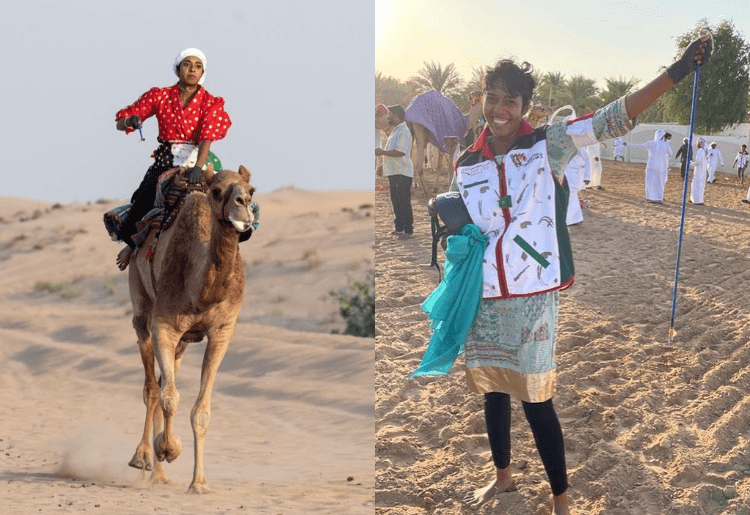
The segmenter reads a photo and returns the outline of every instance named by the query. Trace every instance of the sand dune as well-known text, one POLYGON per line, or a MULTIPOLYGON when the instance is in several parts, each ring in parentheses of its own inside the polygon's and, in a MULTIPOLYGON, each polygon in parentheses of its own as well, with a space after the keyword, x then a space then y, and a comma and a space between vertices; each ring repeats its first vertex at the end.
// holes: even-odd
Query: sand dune
POLYGON ((113 261, 119 246, 109 241, 100 219, 103 212, 122 202, 57 205, 25 199, 0 199, 0 355, 4 365, 0 377, 3 399, 0 414, 0 512, 14 515, 49 512, 118 514, 277 513, 372 513, 374 508, 373 339, 333 334, 346 326, 330 293, 364 277, 373 264, 373 192, 311 192, 290 188, 255 197, 262 205, 261 228, 241 247, 247 275, 246 296, 237 329, 216 381, 205 453, 205 475, 214 492, 203 497, 187 494, 193 463, 189 414, 197 394, 204 343, 190 345, 176 380, 182 398, 175 425, 185 447, 179 459, 165 467, 173 485, 150 486, 139 471, 127 466, 140 437, 145 410, 142 400, 143 372, 132 326, 126 274, 118 272, 113 261))
MULTIPOLYGON (((663 206, 644 202, 643 166, 606 163, 603 174, 604 191, 583 191, 580 197, 591 202, 581 226, 571 227, 577 278, 574 286, 562 294, 557 359, 559 382, 555 405, 563 427, 574 513, 591 515, 660 514, 750 514, 750 266, 750 207, 740 202, 746 191, 732 175, 719 174, 716 184, 706 186, 706 206, 687 206, 674 339, 668 342, 682 187, 678 169, 671 171, 663 206)), ((519 403, 513 402, 512 459, 518 491, 498 496, 475 512, 460 502, 467 491, 487 483, 493 471, 484 425, 481 396, 467 392, 460 357, 448 377, 405 382, 406 375, 417 366, 430 335, 429 324, 419 305, 436 285, 437 272, 419 265, 429 262, 429 225, 423 198, 414 198, 417 237, 409 241, 393 240, 385 181, 379 180, 376 195, 376 327, 376 512, 390 515, 478 513, 549 514, 550 488, 519 403)))

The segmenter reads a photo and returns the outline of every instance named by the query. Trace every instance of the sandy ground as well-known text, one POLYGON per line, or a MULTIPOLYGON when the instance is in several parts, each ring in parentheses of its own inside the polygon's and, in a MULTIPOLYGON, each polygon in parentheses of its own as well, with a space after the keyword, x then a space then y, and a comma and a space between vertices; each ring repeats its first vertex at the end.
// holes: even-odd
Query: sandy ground
POLYGON ((217 376, 212 401, 212 415, 204 454, 206 479, 215 492, 201 496, 185 493, 192 478, 193 441, 189 418, 198 389, 204 343, 190 345, 176 380, 181 397, 175 428, 185 447, 181 457, 165 467, 172 484, 151 487, 140 471, 127 466, 141 435, 145 410, 142 400, 143 371, 132 325, 126 273, 118 272, 113 261, 120 247, 109 240, 100 216, 121 201, 60 205, 9 197, 0 199, 0 376, 0 513, 9 515, 42 513, 161 514, 370 514, 374 511, 373 339, 340 335, 346 325, 330 292, 362 279, 373 266, 373 192, 311 192, 291 188, 255 197, 262 207, 261 228, 241 247, 247 278, 245 301, 234 338, 217 376))
MULTIPOLYGON (((573 513, 591 515, 659 514, 670 515, 750 514, 750 267, 750 206, 739 201, 747 193, 734 176, 719 173, 716 184, 706 186, 706 206, 687 206, 676 315, 677 337, 668 342, 682 190, 679 170, 672 168, 663 206, 644 202, 643 165, 604 163, 603 191, 583 191, 579 198, 590 201, 582 224, 571 228, 577 278, 573 287, 562 294, 557 355, 559 386, 554 402, 564 430, 573 513)), ((436 285, 437 272, 422 265, 429 262, 430 229, 423 196, 413 197, 416 238, 402 242, 388 235, 392 228, 386 181, 376 180, 376 513, 394 515, 473 513, 523 515, 550 513, 551 491, 518 400, 513 402, 512 460, 518 491, 497 496, 474 512, 460 502, 467 492, 488 482, 493 472, 485 430, 482 397, 466 390, 461 357, 447 378, 421 378, 408 384, 404 378, 418 365, 431 332, 420 304, 436 285)))

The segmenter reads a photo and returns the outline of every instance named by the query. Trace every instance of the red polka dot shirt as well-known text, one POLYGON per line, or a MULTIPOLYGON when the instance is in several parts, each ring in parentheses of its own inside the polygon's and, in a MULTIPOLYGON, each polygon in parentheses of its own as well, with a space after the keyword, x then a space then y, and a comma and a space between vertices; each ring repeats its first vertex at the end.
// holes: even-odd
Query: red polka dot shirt
MULTIPOLYGON (((231 120, 224 110, 224 98, 211 96, 201 85, 196 94, 183 111, 181 103, 177 84, 170 87, 150 89, 131 105, 117 112, 116 120, 136 115, 144 121, 152 115, 156 116, 158 123, 160 140, 171 142, 185 142, 197 144, 201 141, 216 141, 224 138, 231 124, 231 120)), ((126 133, 131 133, 135 129, 127 129, 126 133)))

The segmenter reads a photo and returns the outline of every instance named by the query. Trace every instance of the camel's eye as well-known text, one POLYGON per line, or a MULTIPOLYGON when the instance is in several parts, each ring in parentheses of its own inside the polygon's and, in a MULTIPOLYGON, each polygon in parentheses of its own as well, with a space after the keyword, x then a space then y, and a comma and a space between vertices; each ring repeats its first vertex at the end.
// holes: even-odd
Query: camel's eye
POLYGON ((213 189, 212 190, 212 194, 214 198, 214 199, 219 200, 221 197, 221 189, 219 188, 215 188, 213 189))

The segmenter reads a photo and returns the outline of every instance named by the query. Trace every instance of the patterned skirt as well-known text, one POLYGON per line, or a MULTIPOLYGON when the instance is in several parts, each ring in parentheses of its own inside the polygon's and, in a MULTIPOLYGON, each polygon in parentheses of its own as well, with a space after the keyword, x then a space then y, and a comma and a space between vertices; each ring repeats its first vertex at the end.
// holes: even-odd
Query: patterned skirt
POLYGON ((469 388, 478 393, 498 392, 507 393, 526 402, 543 402, 553 397, 556 390, 556 372, 554 358, 558 304, 558 292, 501 300, 482 300, 479 312, 471 328, 465 345, 466 375, 469 388))

